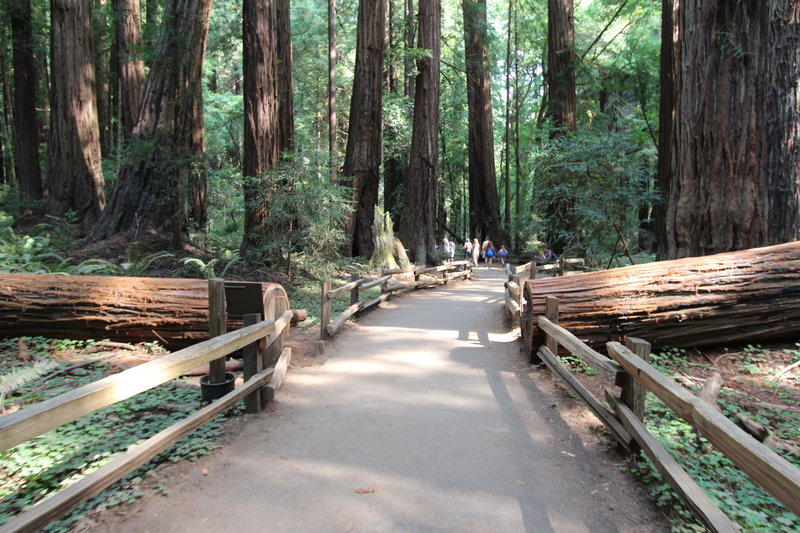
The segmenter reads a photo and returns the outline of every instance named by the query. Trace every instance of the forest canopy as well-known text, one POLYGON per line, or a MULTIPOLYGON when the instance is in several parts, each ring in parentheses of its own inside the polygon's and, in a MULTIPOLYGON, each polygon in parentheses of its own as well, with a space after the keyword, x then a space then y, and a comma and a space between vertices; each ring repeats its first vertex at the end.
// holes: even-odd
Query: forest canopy
POLYGON ((371 256, 375 207, 388 211, 413 261, 439 261, 441 239, 490 238, 520 254, 536 254, 546 247, 603 267, 648 257, 670 258, 707 254, 795 240, 798 235, 798 93, 800 36, 796 7, 790 0, 724 3, 611 0, 460 0, 351 0, 322 2, 307 0, 3 0, 0 21, 0 208, 23 232, 38 222, 55 220, 74 225, 82 247, 121 238, 126 243, 156 238, 175 250, 189 243, 212 254, 239 249, 247 260, 281 269, 294 257, 371 256))

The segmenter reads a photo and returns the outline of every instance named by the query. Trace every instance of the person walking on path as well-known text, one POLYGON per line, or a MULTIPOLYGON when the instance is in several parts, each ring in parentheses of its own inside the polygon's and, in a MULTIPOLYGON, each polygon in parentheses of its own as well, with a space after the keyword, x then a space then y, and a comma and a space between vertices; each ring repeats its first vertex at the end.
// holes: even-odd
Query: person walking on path
POLYGON ((490 240, 488 246, 485 252, 485 258, 488 270, 491 270, 493 262, 493 260, 496 255, 496 250, 493 244, 490 240))
POLYGON ((505 266, 506 264, 506 260, 508 255, 508 251, 505 246, 506 245, 501 245, 501 247, 499 251, 498 250, 498 254, 501 260, 502 265, 505 266))
POLYGON ((480 244, 477 238, 474 238, 472 244, 472 260, 474 267, 478 267, 479 255, 481 251, 480 244))
POLYGON ((486 262, 486 252, 490 245, 491 245, 491 241, 489 236, 486 236, 481 246, 481 256, 486 262))
POLYGON ((467 238, 464 242, 463 250, 464 252, 464 256, 465 260, 469 261, 471 259, 473 246, 472 242, 467 238))

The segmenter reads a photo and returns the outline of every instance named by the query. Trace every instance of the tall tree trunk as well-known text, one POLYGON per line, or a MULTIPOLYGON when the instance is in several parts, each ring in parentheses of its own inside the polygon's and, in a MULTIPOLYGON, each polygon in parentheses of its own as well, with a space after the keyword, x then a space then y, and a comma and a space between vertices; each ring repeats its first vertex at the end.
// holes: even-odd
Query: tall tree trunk
POLYGON ((272 190, 267 184, 266 173, 274 169, 279 160, 280 152, 277 85, 276 76, 277 53, 276 32, 276 5, 274 0, 245 0, 243 13, 245 124, 243 169, 245 178, 244 191, 245 210, 243 252, 260 259, 264 256, 267 236, 265 229, 269 212, 272 190))
POLYGON ((103 190, 104 183, 101 168, 101 154, 96 104, 94 58, 92 27, 92 0, 51 0, 51 58, 52 76, 50 126, 48 152, 48 196, 47 213, 56 216, 63 216, 70 211, 76 212, 83 231, 88 231, 97 221, 105 205, 103 190))
POLYGON ((294 131, 293 100, 293 58, 290 8, 290 0, 276 0, 276 31, 277 61, 276 70, 279 126, 279 147, 281 153, 294 152, 295 148, 294 131))
POLYGON ((131 136, 137 121, 142 100, 145 78, 144 62, 141 55, 142 40, 141 29, 141 9, 139 0, 114 0, 114 9, 116 24, 117 72, 118 82, 118 104, 120 125, 124 139, 128 140, 131 136))
POLYGON ((423 263, 434 260, 437 222, 436 217, 438 154, 439 90, 441 28, 441 0, 419 0, 419 36, 418 47, 429 51, 429 55, 417 60, 418 72, 415 83, 414 117, 409 169, 406 182, 402 223, 400 230, 402 243, 409 249, 412 262, 423 263))
POLYGON ((370 257, 373 249, 372 226, 374 211, 378 198, 381 157, 382 94, 385 17, 385 0, 360 0, 359 7, 354 83, 351 101, 348 134, 343 174, 345 178, 345 184, 352 188, 351 203, 353 211, 346 225, 347 241, 345 255, 370 257))
POLYGON ((673 0, 662 0, 660 62, 659 132, 658 143, 658 154, 656 186, 660 199, 654 206, 653 213, 657 253, 657 258, 662 260, 667 258, 666 218, 667 208, 667 200, 669 196, 672 173, 671 156, 672 152, 671 145, 672 136, 671 132, 673 120, 672 114, 675 103, 675 89, 673 75, 674 52, 673 33, 673 0))
MULTIPOLYGON (((548 0, 548 30, 547 59, 548 63, 546 76, 547 92, 546 116, 550 119, 551 129, 549 135, 553 138, 575 132, 577 128, 576 111, 576 97, 573 0, 548 0)), ((562 254, 568 244, 562 233, 564 229, 574 226, 574 218, 571 214, 575 199, 559 195, 554 201, 543 208, 547 227, 546 241, 556 254, 562 254)))
POLYGON ((336 0, 328 0, 328 94, 327 98, 328 114, 328 140, 329 162, 330 172, 332 181, 336 182, 337 170, 337 166, 336 162, 337 154, 337 125, 336 102, 336 65, 337 61, 336 48, 336 0))
MULTIPOLYGON (((0 112, 1 117, 0 122, 3 126, 2 139, 0 139, 4 146, 5 157, 0 162, 3 167, 3 183, 9 182, 13 180, 14 172, 14 164, 11 146, 13 134, 11 133, 13 120, 11 107, 12 107, 7 56, 9 52, 5 44, 0 43, 0 83, 2 83, 2 90, 0 90, 0 96, 2 96, 2 109, 0 112)), ((0 36, 4 36, 5 30, 0 24, 0 36)))
POLYGON ((486 8, 486 0, 463 0, 468 109, 469 134, 468 145, 469 160, 470 216, 470 233, 481 239, 489 237, 496 241, 508 242, 501 224, 499 212, 499 200, 496 182, 490 82, 488 70, 488 46, 486 8))
MULTIPOLYGON (((110 79, 114 74, 110 71, 112 50, 114 47, 110 32, 102 31, 94 34, 95 49, 96 99, 101 150, 104 157, 113 152, 113 140, 110 83, 110 79)), ((94 28, 105 28, 110 27, 111 23, 106 11, 107 0, 95 0, 94 15, 94 28)))
POLYGON ((15 172, 19 187, 20 199, 24 202, 41 200, 43 196, 39 154, 38 121, 36 113, 37 83, 35 49, 32 24, 31 0, 17 0, 7 3, 11 23, 14 63, 14 110, 13 129, 15 172))
MULTIPOLYGON (((514 4, 513 0, 509 0, 508 3, 506 56, 505 61, 505 90, 506 94, 505 105, 504 146, 504 190, 505 194, 504 211, 504 226, 510 237, 512 235, 511 220, 511 182, 510 177, 511 155, 511 104, 512 100, 511 83, 511 62, 512 40, 512 20, 514 4)), ((508 246, 512 246, 509 241, 508 246)))
POLYGON ((800 186, 800 101, 797 96, 800 83, 800 25, 797 20, 797 3, 791 0, 771 0, 760 2, 702 2, 695 0, 675 0, 673 14, 673 55, 674 102, 668 155, 671 178, 665 221, 666 237, 660 248, 660 258, 675 258, 704 255, 796 240, 800 237, 798 198, 800 186))
POLYGON ((577 126, 576 115, 576 98, 573 0, 548 0, 548 66, 547 73, 548 95, 548 115, 552 122, 553 134, 576 131, 577 126))
MULTIPOLYGON (((401 223, 403 200, 402 192, 408 168, 408 159, 404 157, 405 153, 396 146, 397 132, 390 122, 385 125, 386 151, 386 158, 384 162, 384 210, 390 214, 396 227, 402 227, 401 223)), ((397 54, 393 52, 387 63, 386 84, 386 90, 395 95, 399 95, 399 81, 396 66, 397 54)), ((396 42, 395 27, 395 8, 396 0, 390 0, 389 8, 388 50, 395 50, 396 42)))
POLYGON ((212 0, 169 0, 166 10, 153 64, 147 77, 138 120, 130 144, 130 149, 122 164, 107 208, 97 226, 90 236, 90 240, 100 240, 122 232, 130 240, 144 234, 155 233, 170 236, 172 247, 177 247, 186 227, 184 209, 186 181, 192 166, 198 163, 195 156, 197 143, 198 111, 202 106, 202 71, 212 0))

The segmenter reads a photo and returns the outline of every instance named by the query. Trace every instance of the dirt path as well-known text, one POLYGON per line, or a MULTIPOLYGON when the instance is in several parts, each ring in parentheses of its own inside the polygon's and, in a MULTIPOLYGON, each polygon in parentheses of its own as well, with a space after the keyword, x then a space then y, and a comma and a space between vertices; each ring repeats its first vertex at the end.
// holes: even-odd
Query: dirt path
POLYGON ((614 532, 669 531, 642 494, 614 464, 620 460, 584 429, 575 434, 566 422, 574 405, 553 387, 548 375, 525 364, 514 335, 508 334, 502 310, 502 272, 479 269, 475 279, 444 288, 420 291, 392 300, 346 328, 327 348, 331 357, 324 365, 293 369, 268 414, 244 416, 243 429, 235 440, 200 462, 172 467, 165 481, 167 496, 147 496, 119 517, 103 516, 95 530, 132 531, 258 531, 357 532, 389 531, 462 532, 614 532))

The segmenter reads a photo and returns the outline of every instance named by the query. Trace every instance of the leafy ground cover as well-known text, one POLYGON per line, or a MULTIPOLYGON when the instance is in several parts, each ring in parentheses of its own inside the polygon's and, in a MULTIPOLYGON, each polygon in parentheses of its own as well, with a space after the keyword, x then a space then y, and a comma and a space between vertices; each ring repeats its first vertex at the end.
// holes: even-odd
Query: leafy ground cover
MULTIPOLYGON (((119 456, 130 446, 148 438, 197 410, 200 404, 200 392, 184 380, 176 380, 95 412, 15 447, 0 454, 0 524, 119 456)), ((57 395, 126 367, 137 354, 140 359, 156 356, 158 349, 153 346, 141 346, 141 354, 104 347, 102 343, 24 337, 0 340, 0 387, 4 414, 57 395)), ((143 481, 158 463, 191 460, 206 454, 218 446, 217 440, 223 433, 223 420, 242 408, 236 407, 204 425, 111 487, 80 506, 64 518, 47 527, 45 531, 65 531, 93 509, 102 509, 132 501, 140 495, 143 481)))
MULTIPOLYGON (((723 382, 718 401, 720 411, 736 422, 736 414, 741 414, 771 430, 778 439, 794 447, 800 446, 800 368, 796 365, 800 360, 800 343, 795 345, 749 346, 737 350, 690 351, 679 349, 665 349, 652 354, 651 363, 663 373, 695 392, 717 372, 722 376, 723 382)), ((731 519, 737 522, 744 531, 800 531, 800 519, 752 481, 737 467, 652 394, 647 394, 645 424, 685 470, 731 519)), ((675 532, 705 531, 643 453, 624 466, 642 481, 654 501, 670 519, 675 532)), ((601 394, 605 380, 593 374, 579 359, 569 357, 564 360, 587 386, 597 394, 601 394)), ((780 449, 774 450, 800 468, 800 458, 780 449)))

